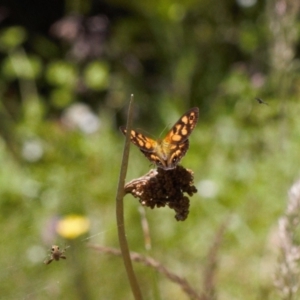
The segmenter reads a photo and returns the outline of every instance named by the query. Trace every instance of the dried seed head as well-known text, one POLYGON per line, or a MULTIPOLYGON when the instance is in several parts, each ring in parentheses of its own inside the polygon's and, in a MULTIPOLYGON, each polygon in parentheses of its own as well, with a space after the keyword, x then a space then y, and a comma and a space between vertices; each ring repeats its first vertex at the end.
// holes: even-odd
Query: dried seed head
POLYGON ((139 202, 143 205, 153 208, 155 207, 163 207, 167 205, 171 208, 175 210, 176 214, 175 217, 177 221, 182 221, 187 218, 189 211, 189 198, 183 194, 186 193, 191 196, 198 191, 193 184, 193 172, 178 165, 176 168, 169 170, 165 170, 161 168, 151 170, 145 175, 137 179, 131 181, 125 185, 125 193, 131 193, 134 197, 139 198, 139 202))

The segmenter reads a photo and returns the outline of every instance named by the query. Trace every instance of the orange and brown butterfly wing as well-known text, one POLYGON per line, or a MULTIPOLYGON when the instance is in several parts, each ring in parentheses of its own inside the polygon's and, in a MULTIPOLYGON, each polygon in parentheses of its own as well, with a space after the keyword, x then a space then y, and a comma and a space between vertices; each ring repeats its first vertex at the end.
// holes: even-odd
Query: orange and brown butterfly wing
MULTIPOLYGON (((133 144, 137 146, 144 155, 149 159, 151 163, 155 163, 156 164, 157 159, 157 155, 155 154, 155 150, 157 146, 157 142, 154 140, 148 137, 137 131, 133 130, 131 130, 130 139, 133 144)), ((125 126, 121 126, 120 129, 123 134, 126 135, 126 130, 125 126)))
MULTIPOLYGON (((155 151, 155 148, 157 144, 158 143, 154 140, 135 130, 131 130, 130 137, 131 142, 141 149, 141 151, 151 152, 155 151)), ((120 129, 122 133, 126 136, 126 128, 125 126, 121 126, 120 129)))
POLYGON ((155 164, 159 167, 164 169, 167 170, 175 168, 179 161, 185 154, 187 151, 189 147, 189 140, 187 140, 182 143, 181 144, 176 146, 176 150, 168 152, 169 151, 163 151, 162 147, 160 146, 157 147, 157 151, 151 152, 145 151, 141 148, 140 150, 151 162, 155 164))
POLYGON ((181 117, 174 125, 168 133, 164 139, 164 142, 172 144, 178 144, 182 143, 186 140, 187 140, 189 136, 195 127, 197 123, 199 116, 199 110, 197 107, 193 107, 195 108, 192 108, 183 115, 181 117))
POLYGON ((199 116, 199 110, 196 106, 188 111, 179 119, 168 133, 165 138, 162 142, 162 146, 163 150, 167 153, 165 164, 165 169, 171 169, 176 167, 179 162, 186 153, 189 147, 189 143, 188 138, 195 127, 197 123, 199 116))

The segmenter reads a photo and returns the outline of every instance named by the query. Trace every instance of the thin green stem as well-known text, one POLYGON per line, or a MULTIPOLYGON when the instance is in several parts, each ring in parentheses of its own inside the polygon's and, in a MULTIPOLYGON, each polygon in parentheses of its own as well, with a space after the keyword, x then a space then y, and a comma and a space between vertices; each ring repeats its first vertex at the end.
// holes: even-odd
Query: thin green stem
POLYGON ((133 268, 128 245, 125 233, 124 214, 123 199, 125 194, 124 189, 126 175, 127 171, 129 155, 130 145, 130 136, 132 119, 133 103, 134 97, 132 93, 131 98, 129 105, 127 122, 126 127, 126 138, 124 147, 123 152, 122 163, 120 173, 117 193, 116 200, 116 213, 117 223, 119 242, 123 260, 132 291, 135 299, 138 300, 142 300, 142 296, 133 268))

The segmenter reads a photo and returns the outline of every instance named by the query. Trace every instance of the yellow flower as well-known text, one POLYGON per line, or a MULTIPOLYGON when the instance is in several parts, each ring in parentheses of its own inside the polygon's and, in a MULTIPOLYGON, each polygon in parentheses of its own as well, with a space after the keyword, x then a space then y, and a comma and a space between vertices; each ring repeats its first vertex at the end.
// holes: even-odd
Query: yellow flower
POLYGON ((90 227, 90 222, 88 218, 78 215, 69 215, 65 217, 58 221, 57 225, 56 230, 60 236, 61 236, 68 239, 74 239, 88 231, 90 227))

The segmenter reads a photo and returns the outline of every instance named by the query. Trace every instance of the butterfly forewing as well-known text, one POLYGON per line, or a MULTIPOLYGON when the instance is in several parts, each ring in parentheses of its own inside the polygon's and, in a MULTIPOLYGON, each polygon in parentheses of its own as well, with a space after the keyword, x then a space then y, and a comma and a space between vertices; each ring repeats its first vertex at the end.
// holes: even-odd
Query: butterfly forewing
POLYGON ((199 114, 199 110, 196 106, 184 114, 174 125, 168 133, 165 138, 164 141, 174 144, 182 143, 186 140, 187 140, 189 136, 195 127, 197 123, 199 114))
MULTIPOLYGON (((142 150, 147 152, 151 152, 154 151, 155 147, 156 147, 157 143, 156 141, 148 137, 137 131, 133 130, 131 130, 130 137, 131 142, 141 149, 142 150)), ((126 128, 123 126, 120 127, 120 128, 123 134, 126 135, 126 128)))

